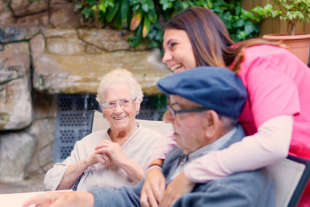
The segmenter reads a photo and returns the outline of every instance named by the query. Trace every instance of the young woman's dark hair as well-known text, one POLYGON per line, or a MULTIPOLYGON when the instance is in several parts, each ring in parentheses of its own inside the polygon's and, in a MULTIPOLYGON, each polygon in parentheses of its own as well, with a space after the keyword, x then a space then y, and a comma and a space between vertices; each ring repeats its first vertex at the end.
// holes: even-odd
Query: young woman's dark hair
POLYGON ((240 64, 244 59, 244 49, 256 45, 261 45, 265 44, 279 46, 279 43, 274 43, 261 39, 252 39, 237 43, 237 46, 230 38, 227 28, 219 17, 210 10, 200 7, 193 7, 195 8, 190 8, 172 18, 165 26, 164 31, 167 29, 177 29, 186 31, 192 44, 194 55, 196 60, 197 66, 211 66, 228 67, 234 63, 233 72, 238 73, 240 70, 240 64))

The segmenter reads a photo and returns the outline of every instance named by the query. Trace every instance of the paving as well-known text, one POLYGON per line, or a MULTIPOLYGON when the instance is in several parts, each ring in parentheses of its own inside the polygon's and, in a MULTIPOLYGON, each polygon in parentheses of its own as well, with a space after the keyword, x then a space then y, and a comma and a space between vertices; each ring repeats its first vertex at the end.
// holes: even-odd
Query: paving
POLYGON ((30 192, 34 192, 43 191, 43 185, 44 175, 46 174, 30 174, 32 175, 28 175, 25 180, 17 182, 8 183, 4 183, 0 182, 0 194, 20 193, 30 192))

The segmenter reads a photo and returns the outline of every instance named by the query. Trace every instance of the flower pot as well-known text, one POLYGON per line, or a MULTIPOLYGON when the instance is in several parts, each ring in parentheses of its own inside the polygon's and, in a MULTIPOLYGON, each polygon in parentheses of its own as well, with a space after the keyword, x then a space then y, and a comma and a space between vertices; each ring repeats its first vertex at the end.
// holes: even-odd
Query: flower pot
POLYGON ((282 43, 289 47, 288 50, 295 55, 300 59, 306 64, 308 64, 309 58, 309 50, 310 34, 300 33, 298 33, 294 35, 295 36, 284 34, 273 34, 265 35, 264 34, 263 39, 276 42, 282 40, 284 41, 282 43))

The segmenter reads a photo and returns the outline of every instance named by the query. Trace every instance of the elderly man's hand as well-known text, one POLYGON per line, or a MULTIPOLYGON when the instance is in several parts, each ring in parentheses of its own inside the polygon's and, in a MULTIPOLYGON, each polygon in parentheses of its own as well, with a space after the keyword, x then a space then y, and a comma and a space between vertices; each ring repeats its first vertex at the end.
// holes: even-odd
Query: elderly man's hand
POLYGON ((23 207, 27 207, 31 205, 35 204, 35 206, 46 207, 61 207, 65 206, 84 207, 93 207, 94 205, 94 197, 91 193, 85 192, 80 192, 76 191, 74 192, 50 192, 39 195, 34 197, 27 201, 23 204, 23 207))
POLYGON ((123 163, 127 163, 125 162, 129 159, 123 152, 120 145, 117 143, 112 142, 107 140, 105 140, 100 143, 100 145, 99 143, 95 149, 97 151, 94 153, 99 154, 103 154, 107 155, 110 159, 110 161, 119 166, 123 163))
POLYGON ((179 175, 169 183, 165 191, 162 199, 160 203, 160 207, 169 207, 173 205, 176 201, 179 198, 184 194, 189 193, 192 191, 195 185, 196 184, 187 179, 183 172, 181 172, 180 175, 179 175))
POLYGON ((157 168, 152 168, 154 169, 151 169, 147 172, 142 190, 141 189, 140 203, 143 207, 147 207, 151 206, 154 207, 158 207, 158 204, 162 198, 163 193, 165 189, 165 183, 166 181, 164 176, 161 171, 157 168))

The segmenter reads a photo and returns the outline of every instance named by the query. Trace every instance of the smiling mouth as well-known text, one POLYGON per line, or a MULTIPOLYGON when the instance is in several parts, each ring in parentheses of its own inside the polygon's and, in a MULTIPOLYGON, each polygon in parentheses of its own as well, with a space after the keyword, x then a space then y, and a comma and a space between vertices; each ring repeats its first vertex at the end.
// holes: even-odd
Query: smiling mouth
POLYGON ((177 64, 173 66, 172 65, 171 70, 175 73, 177 73, 182 66, 182 64, 177 64))
POLYGON ((122 119, 126 118, 126 116, 124 117, 113 117, 113 119, 118 120, 124 120, 122 119))

